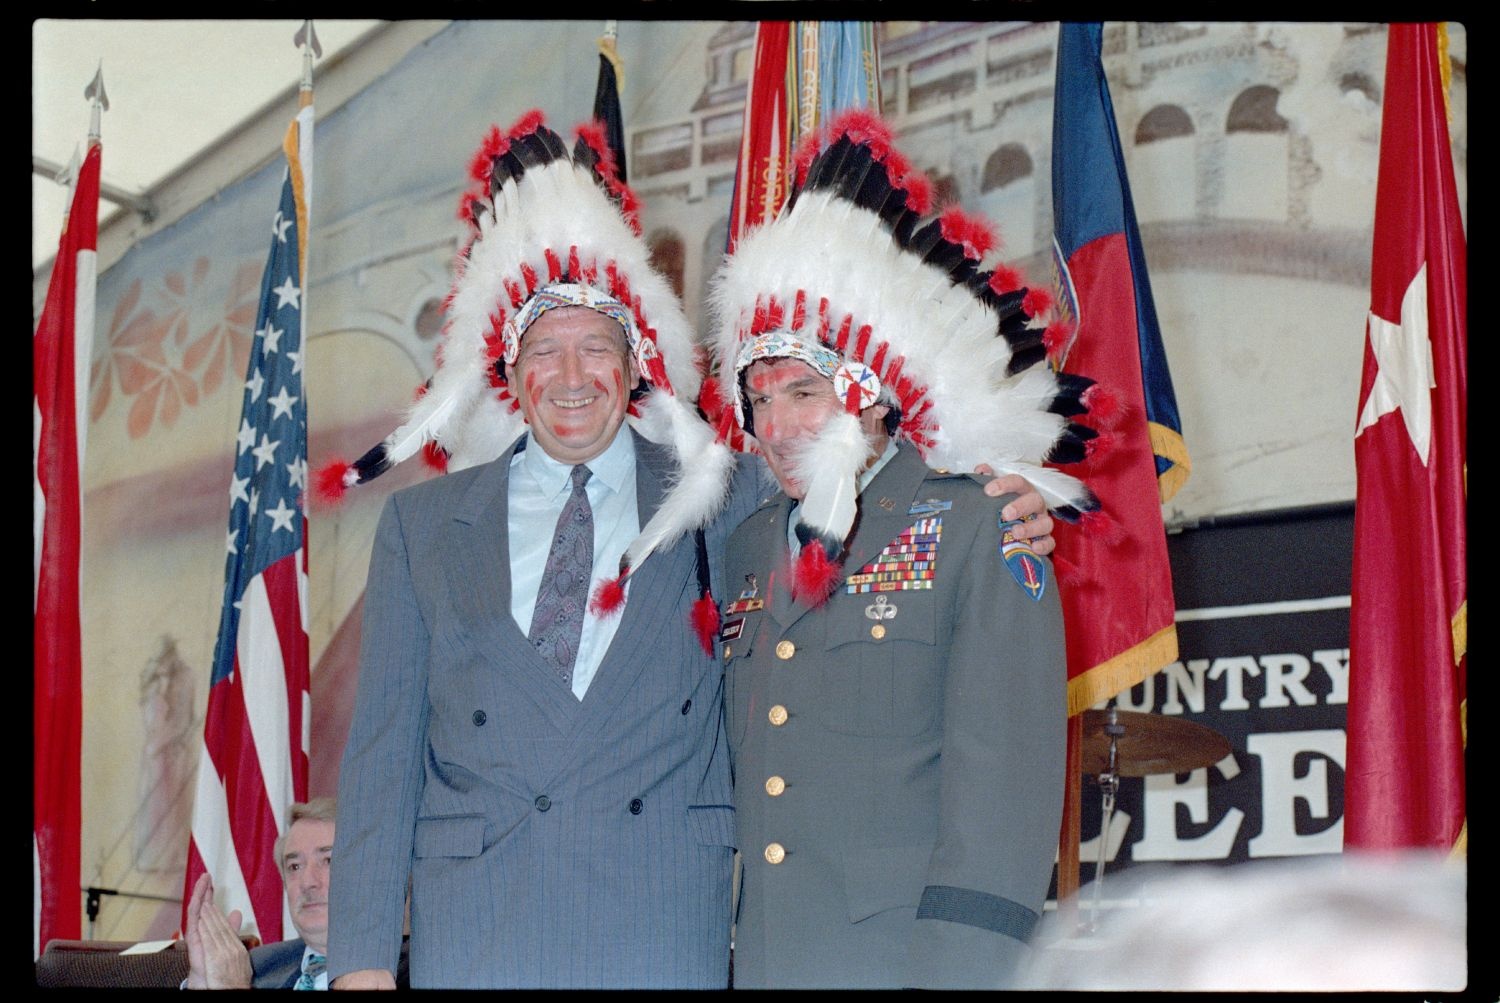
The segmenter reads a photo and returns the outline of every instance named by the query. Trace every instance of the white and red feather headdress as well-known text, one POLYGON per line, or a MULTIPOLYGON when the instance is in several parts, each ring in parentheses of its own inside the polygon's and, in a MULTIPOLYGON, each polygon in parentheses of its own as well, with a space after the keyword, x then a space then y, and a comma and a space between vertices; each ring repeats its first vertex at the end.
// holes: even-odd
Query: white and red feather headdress
POLYGON ((799 342, 831 350, 842 361, 831 375, 848 412, 832 418, 795 463, 805 489, 796 533, 803 542, 794 579, 799 596, 820 603, 839 579, 838 563, 856 514, 856 481, 870 457, 857 414, 879 398, 900 412, 896 435, 915 444, 929 465, 967 471, 986 463, 999 474, 1018 473, 1034 485, 1057 516, 1070 522, 1098 509, 1097 501, 1082 481, 1044 464, 1078 461, 1103 442, 1096 429, 1076 421, 1099 396, 1087 378, 1053 372, 1044 362, 1048 345, 1059 343, 1063 332, 1044 326, 1052 302, 1045 290, 1026 290, 1014 269, 978 267, 997 239, 989 222, 952 208, 922 224, 931 203, 926 180, 892 145, 889 127, 868 110, 854 110, 837 117, 798 150, 796 185, 778 218, 745 236, 712 282, 713 342, 718 371, 731 398, 719 413, 719 438, 754 430, 742 402, 744 367, 764 354, 792 354, 782 344, 799 342))
POLYGON ((544 122, 540 111, 530 111, 505 132, 493 127, 469 165, 474 186, 463 195, 458 215, 470 225, 469 239, 458 255, 435 370, 398 429, 352 464, 336 461, 320 470, 317 487, 325 500, 336 500, 346 489, 368 481, 419 452, 440 468, 456 470, 496 459, 525 429, 525 421, 507 378, 526 324, 539 315, 548 296, 567 296, 621 321, 643 381, 632 396, 627 419, 643 436, 674 451, 680 472, 658 509, 624 553, 617 578, 598 589, 593 600, 597 612, 613 611, 623 600, 623 583, 652 552, 709 523, 725 502, 734 455, 695 410, 702 377, 695 361, 692 330, 668 281, 653 268, 640 233, 635 195, 620 179, 598 122, 580 126, 572 150, 544 122))

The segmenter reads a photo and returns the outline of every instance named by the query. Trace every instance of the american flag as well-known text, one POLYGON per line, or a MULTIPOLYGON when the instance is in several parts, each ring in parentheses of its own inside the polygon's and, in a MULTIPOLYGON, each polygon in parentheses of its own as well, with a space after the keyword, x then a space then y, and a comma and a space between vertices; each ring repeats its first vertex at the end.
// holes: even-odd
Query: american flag
POLYGON ((282 881, 272 852, 289 804, 307 799, 310 709, 307 619, 306 520, 302 509, 307 476, 306 441, 304 291, 313 109, 309 103, 291 123, 283 147, 288 161, 272 230, 235 447, 235 465, 230 486, 225 587, 198 772, 184 898, 205 869, 212 874, 222 909, 241 909, 246 927, 268 943, 284 938, 282 881))

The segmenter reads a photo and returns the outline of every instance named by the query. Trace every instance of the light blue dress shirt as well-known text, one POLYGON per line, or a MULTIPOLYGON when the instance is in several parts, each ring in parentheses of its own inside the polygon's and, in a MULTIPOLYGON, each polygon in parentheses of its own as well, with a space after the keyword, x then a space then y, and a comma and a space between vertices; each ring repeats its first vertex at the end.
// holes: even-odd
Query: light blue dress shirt
MULTIPOLYGON (((523 633, 529 632, 541 581, 559 517, 571 493, 571 464, 558 462, 532 441, 510 461, 508 531, 511 580, 511 614, 523 633)), ((594 518, 594 570, 589 589, 590 597, 600 582, 617 576, 619 560, 640 529, 635 476, 636 455, 629 427, 622 426, 609 448, 586 464, 592 473, 585 489, 594 518)), ((582 700, 620 624, 621 612, 602 618, 586 611, 572 681, 573 695, 582 700)))

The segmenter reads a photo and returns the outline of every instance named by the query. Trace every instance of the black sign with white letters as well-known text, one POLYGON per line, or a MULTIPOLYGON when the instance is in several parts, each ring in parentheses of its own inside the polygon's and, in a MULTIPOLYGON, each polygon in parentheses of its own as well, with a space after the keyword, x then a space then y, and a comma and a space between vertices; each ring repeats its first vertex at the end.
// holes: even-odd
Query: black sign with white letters
MULTIPOLYGON (((1353 530, 1352 504, 1225 518, 1168 537, 1178 617, 1179 660, 1114 699, 1120 709, 1182 718, 1211 728, 1227 738, 1233 752, 1218 764, 1185 774, 1121 778, 1110 828, 1103 891, 1107 899, 1110 873, 1142 862, 1240 862, 1252 859, 1338 853, 1342 851, 1345 718, 1348 691, 1349 603, 1353 530)), ((1082 780, 1080 875, 1083 897, 1088 898, 1099 848, 1102 791, 1094 776, 1082 780)))

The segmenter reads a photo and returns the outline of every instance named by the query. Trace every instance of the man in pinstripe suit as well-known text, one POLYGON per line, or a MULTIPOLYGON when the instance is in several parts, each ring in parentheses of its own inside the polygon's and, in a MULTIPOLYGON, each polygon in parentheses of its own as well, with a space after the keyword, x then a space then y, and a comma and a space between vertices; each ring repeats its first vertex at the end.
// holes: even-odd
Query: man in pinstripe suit
POLYGON ((639 235, 624 237, 617 209, 587 209, 597 171, 582 141, 570 159, 554 133, 527 117, 490 150, 488 192, 471 215, 486 221, 455 287, 442 365, 412 421, 455 414, 432 435, 457 458, 478 438, 500 439, 489 460, 392 494, 377 531, 366 594, 359 689, 341 770, 329 971, 336 987, 390 987, 401 941, 403 903, 410 883, 410 977, 413 987, 722 988, 728 984, 731 875, 735 838, 717 646, 692 617, 723 588, 718 561, 730 532, 759 502, 758 466, 718 454, 709 430, 675 398, 674 388, 695 392, 690 331, 669 286, 650 267, 639 235), (559 646, 534 632, 541 599, 560 577, 549 570, 575 494, 585 494, 593 528, 590 586, 624 586, 624 604, 590 603, 565 674, 548 658, 559 646), (525 424, 507 424, 506 400, 516 400, 525 424), (624 422, 638 410, 653 439, 624 422), (478 384, 484 398, 445 396, 478 384), (707 483, 696 475, 723 460, 707 483))

